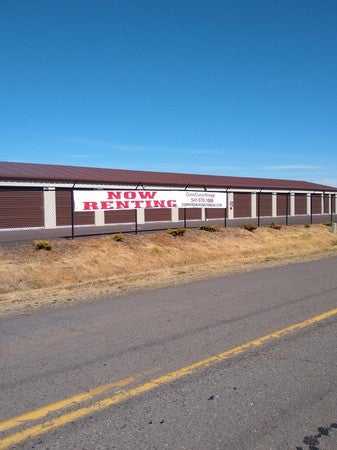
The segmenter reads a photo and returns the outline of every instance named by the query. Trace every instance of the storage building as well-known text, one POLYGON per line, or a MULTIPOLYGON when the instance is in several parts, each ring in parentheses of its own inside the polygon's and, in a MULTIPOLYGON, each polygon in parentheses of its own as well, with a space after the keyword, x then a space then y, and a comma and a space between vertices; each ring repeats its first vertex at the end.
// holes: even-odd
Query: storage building
POLYGON ((153 172, 110 169, 54 165, 0 162, 0 240, 50 236, 68 236, 73 220, 77 235, 117 231, 133 231, 136 223, 139 230, 157 229, 183 225, 185 220, 187 226, 197 226, 205 221, 222 222, 227 226, 233 226, 251 223, 266 225, 272 223, 326 223, 334 220, 337 203, 337 188, 304 181, 220 176, 153 172), (205 190, 226 192, 228 200, 226 209, 189 209, 183 210, 176 208, 168 209, 162 208, 116 211, 72 212, 72 189, 140 189, 205 190))

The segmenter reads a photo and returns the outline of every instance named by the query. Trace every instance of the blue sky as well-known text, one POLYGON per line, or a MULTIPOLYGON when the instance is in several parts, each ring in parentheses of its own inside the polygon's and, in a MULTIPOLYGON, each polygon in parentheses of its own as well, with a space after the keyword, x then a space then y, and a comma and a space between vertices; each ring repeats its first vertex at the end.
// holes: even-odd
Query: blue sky
POLYGON ((0 160, 84 165, 136 169, 304 179, 337 185, 337 0, 263 1, 190 0, 50 1, 2 0, 0 19, 0 160))

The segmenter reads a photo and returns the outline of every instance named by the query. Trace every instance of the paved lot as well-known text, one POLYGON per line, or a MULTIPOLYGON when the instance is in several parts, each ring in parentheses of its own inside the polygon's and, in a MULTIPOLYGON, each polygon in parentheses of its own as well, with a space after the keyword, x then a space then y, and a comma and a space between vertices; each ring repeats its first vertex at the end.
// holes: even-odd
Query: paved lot
POLYGON ((98 408, 77 421, 76 412, 102 399, 124 392, 208 357, 337 307, 337 258, 325 260, 262 270, 117 298, 9 318, 0 320, 0 417, 4 419, 37 409, 48 403, 50 415, 36 419, 32 414, 16 428, 11 422, 3 434, 3 443, 7 436, 17 436, 20 431, 55 418, 62 421, 67 412, 76 414, 61 426, 48 433, 34 435, 12 448, 63 449, 324 449, 337 449, 337 322, 336 315, 281 338, 199 370, 193 370, 188 376, 166 383, 107 408, 98 408), (112 383, 108 391, 94 391, 90 397, 69 401, 61 410, 55 402, 112 383))

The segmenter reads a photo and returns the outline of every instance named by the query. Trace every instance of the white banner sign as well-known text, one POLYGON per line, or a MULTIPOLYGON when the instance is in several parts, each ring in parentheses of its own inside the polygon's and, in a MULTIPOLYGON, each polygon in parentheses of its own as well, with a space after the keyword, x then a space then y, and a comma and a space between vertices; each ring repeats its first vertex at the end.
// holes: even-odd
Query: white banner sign
POLYGON ((74 191, 74 210, 77 212, 101 210, 143 209, 148 208, 172 208, 176 207, 183 208, 226 208, 226 194, 218 192, 196 191, 167 191, 145 190, 113 190, 81 191, 74 191))

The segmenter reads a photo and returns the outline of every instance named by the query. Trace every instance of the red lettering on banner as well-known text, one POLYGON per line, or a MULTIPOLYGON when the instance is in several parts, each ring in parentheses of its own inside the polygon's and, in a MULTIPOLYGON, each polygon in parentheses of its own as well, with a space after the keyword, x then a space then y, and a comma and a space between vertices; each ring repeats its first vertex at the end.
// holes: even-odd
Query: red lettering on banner
POLYGON ((129 201, 116 201, 116 209, 129 209, 129 201))
POLYGON ((87 201, 83 202, 83 209, 86 211, 91 210, 95 210, 99 209, 97 203, 98 202, 90 202, 87 201))
POLYGON ((112 202, 108 201, 101 201, 101 208, 102 210, 109 209, 113 209, 113 205, 112 202))
POLYGON ((135 199, 137 195, 138 194, 134 191, 129 191, 124 193, 124 198, 129 199, 135 199))
POLYGON ((137 200, 133 201, 134 204, 137 209, 141 208, 142 206, 143 201, 141 200, 137 200))
POLYGON ((167 206, 170 208, 176 207, 177 206, 176 204, 176 200, 168 200, 167 202, 167 206))
POLYGON ((110 200, 117 199, 117 200, 121 199, 121 192, 116 192, 108 191, 108 199, 110 200))
POLYGON ((139 195, 140 198, 143 199, 153 199, 157 193, 158 192, 150 191, 152 192, 146 191, 138 191, 139 195))
POLYGON ((150 200, 146 200, 145 203, 145 208, 152 208, 152 202, 150 200))
POLYGON ((165 208, 165 200, 155 200, 153 201, 154 207, 165 208))

